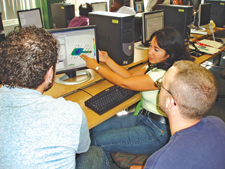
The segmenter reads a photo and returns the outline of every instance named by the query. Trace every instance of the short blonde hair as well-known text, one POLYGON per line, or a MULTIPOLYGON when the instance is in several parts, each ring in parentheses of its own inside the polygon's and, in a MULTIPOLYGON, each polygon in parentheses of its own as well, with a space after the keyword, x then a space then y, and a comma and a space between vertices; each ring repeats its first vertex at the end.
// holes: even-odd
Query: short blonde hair
POLYGON ((174 98, 178 105, 181 113, 184 117, 191 118, 200 118, 213 106, 216 99, 218 90, 217 89, 217 83, 215 78, 213 74, 208 70, 200 65, 190 61, 177 61, 179 62, 175 62, 173 66, 175 67, 177 71, 175 75, 173 80, 176 82, 172 84, 169 84, 169 89, 173 94, 174 98))

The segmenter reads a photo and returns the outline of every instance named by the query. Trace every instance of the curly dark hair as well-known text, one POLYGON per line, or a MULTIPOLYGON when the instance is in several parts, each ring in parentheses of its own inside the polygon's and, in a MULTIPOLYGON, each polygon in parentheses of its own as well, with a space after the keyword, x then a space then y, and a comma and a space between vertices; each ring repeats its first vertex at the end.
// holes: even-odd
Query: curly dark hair
POLYGON ((170 55, 169 58, 167 58, 165 62, 159 63, 154 66, 160 69, 168 70, 173 64, 174 63, 179 60, 189 60, 193 61, 195 59, 191 57, 188 52, 185 45, 184 40, 180 34, 174 28, 170 27, 166 27, 166 28, 161 29, 153 33, 150 38, 150 42, 153 38, 154 37, 156 37, 156 39, 158 46, 166 51, 166 54, 170 55))
POLYGON ((7 35, 5 40, 0 44, 0 78, 3 85, 7 85, 10 87, 22 87, 26 88, 35 89, 44 82, 44 78, 47 72, 52 65, 55 71, 55 66, 57 62, 57 58, 58 54, 59 44, 56 38, 54 38, 51 34, 47 32, 42 28, 38 28, 34 26, 29 26, 23 28, 19 27, 15 27, 14 30, 7 35))

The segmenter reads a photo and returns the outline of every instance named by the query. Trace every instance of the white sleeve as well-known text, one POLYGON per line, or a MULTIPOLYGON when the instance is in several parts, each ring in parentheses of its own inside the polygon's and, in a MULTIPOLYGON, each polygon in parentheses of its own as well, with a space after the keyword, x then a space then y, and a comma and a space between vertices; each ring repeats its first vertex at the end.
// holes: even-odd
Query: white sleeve
POLYGON ((164 75, 166 71, 162 69, 153 69, 153 70, 148 73, 147 73, 151 78, 154 82, 158 80, 160 78, 164 76, 162 75, 164 75))
POLYGON ((78 149, 76 153, 83 153, 87 151, 88 151, 88 150, 90 146, 90 137, 88 125, 87 121, 86 116, 83 111, 84 110, 80 110, 82 111, 82 121, 80 131, 80 136, 78 149))

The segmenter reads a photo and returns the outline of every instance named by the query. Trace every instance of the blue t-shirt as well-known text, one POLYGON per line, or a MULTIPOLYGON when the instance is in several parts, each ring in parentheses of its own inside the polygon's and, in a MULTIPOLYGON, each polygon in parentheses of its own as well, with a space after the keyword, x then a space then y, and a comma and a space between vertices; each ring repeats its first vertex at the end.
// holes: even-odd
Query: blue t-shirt
POLYGON ((169 143, 149 157, 145 165, 145 169, 225 169, 225 124, 222 120, 217 117, 211 116, 207 116, 209 117, 202 118, 200 122, 193 126, 189 128, 176 132, 170 139, 169 143))
POLYGON ((24 169, 57 168, 74 169, 76 165, 76 153, 86 152, 88 150, 90 143, 89 131, 86 116, 78 104, 61 98, 55 99, 50 96, 46 96, 35 90, 23 88, 16 88, 10 89, 4 86, 2 86, 0 90, 0 169, 24 169))

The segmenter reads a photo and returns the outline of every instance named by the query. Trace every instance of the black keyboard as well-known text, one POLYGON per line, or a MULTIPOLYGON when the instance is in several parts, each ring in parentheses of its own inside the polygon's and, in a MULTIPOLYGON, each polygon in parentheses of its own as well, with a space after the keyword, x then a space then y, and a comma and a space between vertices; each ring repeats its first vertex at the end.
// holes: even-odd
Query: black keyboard
POLYGON ((133 96, 138 93, 140 93, 137 91, 129 90, 115 85, 101 92, 89 99, 90 100, 85 101, 85 105, 89 108, 96 112, 97 114, 101 115, 125 101, 133 96))
POLYGON ((215 37, 221 38, 225 38, 225 30, 222 31, 216 32, 214 34, 215 37))

